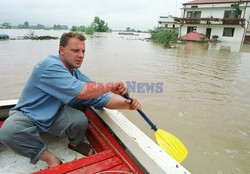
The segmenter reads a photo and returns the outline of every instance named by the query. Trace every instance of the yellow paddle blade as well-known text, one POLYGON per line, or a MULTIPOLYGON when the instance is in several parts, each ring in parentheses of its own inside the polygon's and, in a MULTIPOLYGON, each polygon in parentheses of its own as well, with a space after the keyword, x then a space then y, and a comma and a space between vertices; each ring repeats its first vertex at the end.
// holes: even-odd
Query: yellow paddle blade
POLYGON ((171 156, 177 161, 180 163, 187 157, 188 152, 185 146, 184 145, 178 138, 171 134, 163 130, 159 129, 156 131, 155 132, 155 136, 158 143, 161 148, 162 148, 171 156))

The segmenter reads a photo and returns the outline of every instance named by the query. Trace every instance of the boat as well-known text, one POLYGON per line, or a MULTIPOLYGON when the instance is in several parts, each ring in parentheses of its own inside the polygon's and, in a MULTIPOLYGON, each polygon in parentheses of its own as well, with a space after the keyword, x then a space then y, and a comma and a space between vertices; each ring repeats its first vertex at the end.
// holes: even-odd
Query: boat
POLYGON ((120 32, 117 34, 122 35, 131 35, 138 36, 140 35, 132 32, 120 32))
POLYGON ((6 34, 0 34, 0 40, 8 40, 9 38, 10 37, 6 34))
MULTIPOLYGON (((54 149, 60 159, 64 159, 62 164, 58 166, 50 168, 47 168, 45 162, 40 161, 35 165, 29 164, 29 159, 16 154, 12 151, 0 143, 0 173, 27 173, 44 174, 73 173, 98 173, 135 174, 149 173, 156 174, 189 174, 191 173, 175 160, 131 122, 121 113, 116 110, 110 110, 105 108, 101 110, 97 110, 91 107, 83 106, 80 105, 76 108, 85 113, 89 120, 89 125, 86 134, 87 139, 96 151, 95 154, 88 156, 81 155, 76 158, 66 160, 63 156, 70 150, 66 146, 62 147, 64 139, 57 139, 54 136, 48 140, 53 143, 52 145, 48 144, 50 150, 54 149)), ((10 108, 15 106, 18 100, 2 100, 0 103, 0 128, 3 124, 8 115, 10 108)), ((41 135, 43 139, 47 133, 41 135)))

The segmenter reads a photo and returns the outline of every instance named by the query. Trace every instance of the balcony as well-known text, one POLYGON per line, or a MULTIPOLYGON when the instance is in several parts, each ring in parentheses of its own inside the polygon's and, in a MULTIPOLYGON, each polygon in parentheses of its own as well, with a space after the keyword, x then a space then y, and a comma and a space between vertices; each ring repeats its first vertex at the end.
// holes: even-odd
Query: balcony
POLYGON ((232 25, 240 25, 244 26, 245 24, 245 19, 243 18, 174 18, 175 21, 180 23, 183 24, 215 24, 232 25))
POLYGON ((245 19, 243 18, 235 18, 231 19, 227 18, 225 18, 221 19, 221 20, 224 25, 244 25, 245 23, 245 19))

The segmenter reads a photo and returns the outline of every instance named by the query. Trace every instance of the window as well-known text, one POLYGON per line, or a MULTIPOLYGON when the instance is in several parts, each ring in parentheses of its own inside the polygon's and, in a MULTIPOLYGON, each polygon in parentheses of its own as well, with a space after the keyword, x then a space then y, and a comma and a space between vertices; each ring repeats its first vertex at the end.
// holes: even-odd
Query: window
POLYGON ((201 11, 188 11, 187 14, 187 18, 201 18, 201 11))
MULTIPOLYGON (((230 11, 225 11, 224 14, 224 18, 237 18, 238 16, 235 10, 228 10, 230 11)), ((241 14, 242 10, 239 15, 240 18, 241 14)))
POLYGON ((187 29, 187 33, 194 31, 196 31, 197 27, 195 26, 188 26, 187 29))
POLYGON ((165 24, 165 27, 168 28, 168 24, 165 24))
POLYGON ((233 37, 234 35, 235 28, 224 28, 223 35, 223 36, 228 37, 233 37))
POLYGON ((191 6, 191 8, 198 8, 198 6, 191 6))

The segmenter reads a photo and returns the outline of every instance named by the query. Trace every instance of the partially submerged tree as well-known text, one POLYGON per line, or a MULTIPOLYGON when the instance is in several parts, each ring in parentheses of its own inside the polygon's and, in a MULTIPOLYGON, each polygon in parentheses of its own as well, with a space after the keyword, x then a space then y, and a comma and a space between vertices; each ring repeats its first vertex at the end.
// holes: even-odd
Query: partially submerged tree
POLYGON ((178 34, 177 31, 173 30, 158 29, 158 28, 156 29, 151 31, 151 39, 155 42, 159 43, 164 44, 164 47, 169 47, 167 48, 171 47, 172 42, 173 43, 177 43, 176 42, 178 38, 178 34))
POLYGON ((84 32, 86 28, 85 26, 75 26, 73 25, 71 29, 71 31, 76 32, 84 32))
POLYGON ((87 27, 83 26, 72 26, 71 31, 76 32, 86 32, 84 33, 91 35, 95 33, 93 32, 106 32, 110 31, 110 28, 109 28, 107 23, 103 20, 98 17, 95 17, 93 22, 92 23, 92 24, 87 27))
POLYGON ((94 28, 96 32, 108 32, 110 30, 107 23, 103 20, 98 17, 95 17, 94 19, 94 23, 93 21, 92 25, 94 28))
POLYGON ((85 29, 85 33, 89 35, 93 35, 95 31, 94 27, 91 25, 89 26, 85 29))

